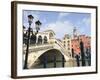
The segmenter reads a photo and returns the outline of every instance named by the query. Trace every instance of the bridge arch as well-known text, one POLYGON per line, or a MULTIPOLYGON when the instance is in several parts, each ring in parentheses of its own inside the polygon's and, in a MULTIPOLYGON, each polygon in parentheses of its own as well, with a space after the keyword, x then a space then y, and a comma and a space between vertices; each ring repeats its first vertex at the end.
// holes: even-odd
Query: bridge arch
POLYGON ((52 50, 49 50, 40 55, 39 57, 41 60, 42 62, 43 56, 45 56, 50 60, 51 59, 52 60, 54 55, 58 56, 59 58, 59 55, 63 55, 59 50, 55 49, 50 49, 52 50))
POLYGON ((47 62, 49 62, 53 61, 54 57, 55 56, 56 56, 56 60, 59 61, 63 60, 62 59, 63 57, 65 62, 66 60, 66 56, 65 58, 66 54, 65 56, 59 49, 51 49, 49 50, 48 50, 42 53, 38 56, 37 57, 35 60, 35 61, 32 62, 30 66, 32 68, 34 68, 34 65, 35 67, 37 63, 35 63, 39 61, 39 63, 43 63, 44 59, 44 57, 47 58, 47 62))

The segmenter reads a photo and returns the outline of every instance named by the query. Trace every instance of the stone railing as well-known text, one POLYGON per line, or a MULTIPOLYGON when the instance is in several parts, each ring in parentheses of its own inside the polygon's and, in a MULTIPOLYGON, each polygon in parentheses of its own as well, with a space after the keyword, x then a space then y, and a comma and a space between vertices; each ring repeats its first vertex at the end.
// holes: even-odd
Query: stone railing
POLYGON ((55 39, 55 43, 61 47, 61 51, 66 55, 70 57, 70 54, 68 54, 66 49, 59 40, 55 39))
MULTIPOLYGON (((53 49, 53 44, 44 44, 40 45, 33 45, 32 47, 32 44, 29 48, 29 53, 39 51, 49 49, 53 49)), ((24 54, 26 51, 26 46, 24 46, 24 54)))

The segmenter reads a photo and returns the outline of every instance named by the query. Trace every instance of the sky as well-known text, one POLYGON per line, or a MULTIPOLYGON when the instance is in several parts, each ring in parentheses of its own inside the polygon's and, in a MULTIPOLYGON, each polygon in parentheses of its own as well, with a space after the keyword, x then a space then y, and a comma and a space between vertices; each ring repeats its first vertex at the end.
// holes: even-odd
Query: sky
POLYGON ((37 11, 31 10, 33 11, 27 10, 23 10, 23 15, 22 13, 23 17, 22 15, 23 19, 22 17, 23 21, 23 25, 27 28, 26 29, 29 27, 28 20, 27 16, 30 15, 32 15, 34 17, 33 22, 31 26, 35 32, 35 23, 38 19, 42 24, 40 27, 40 31, 38 32, 42 32, 46 30, 50 30, 49 29, 54 31, 56 35, 54 36, 58 39, 62 39, 66 33, 67 34, 72 35, 73 33, 73 29, 76 28, 79 35, 85 35, 90 36, 91 34, 91 14, 89 13, 82 13, 68 12, 64 12, 48 11, 37 11))

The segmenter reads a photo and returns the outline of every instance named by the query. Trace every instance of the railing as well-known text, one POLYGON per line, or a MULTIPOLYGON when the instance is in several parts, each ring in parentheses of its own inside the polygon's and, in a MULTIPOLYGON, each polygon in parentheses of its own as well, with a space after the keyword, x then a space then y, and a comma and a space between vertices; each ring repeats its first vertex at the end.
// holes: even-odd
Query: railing
MULTIPOLYGON (((67 53, 66 47, 65 49, 64 47, 60 41, 56 39, 55 38, 55 43, 61 47, 61 51, 64 53, 67 53)), ((70 55, 68 54, 64 54, 66 55, 70 57, 70 55)))
MULTIPOLYGON (((33 52, 38 51, 49 49, 53 49, 56 43, 60 48, 61 50, 66 56, 70 57, 70 54, 68 54, 66 48, 64 48, 64 47, 60 41, 56 39, 55 38, 55 43, 53 44, 48 44, 50 43, 44 44, 38 44, 30 45, 29 49, 29 53, 33 52)), ((25 54, 26 48, 25 44, 23 47, 24 51, 25 54)))
MULTIPOLYGON (((33 52, 38 51, 49 49, 52 49, 53 47, 53 45, 51 44, 43 44, 41 45, 33 45, 32 47, 32 44, 29 48, 29 53, 33 52)), ((24 46, 24 53, 26 50, 26 46, 24 46)))

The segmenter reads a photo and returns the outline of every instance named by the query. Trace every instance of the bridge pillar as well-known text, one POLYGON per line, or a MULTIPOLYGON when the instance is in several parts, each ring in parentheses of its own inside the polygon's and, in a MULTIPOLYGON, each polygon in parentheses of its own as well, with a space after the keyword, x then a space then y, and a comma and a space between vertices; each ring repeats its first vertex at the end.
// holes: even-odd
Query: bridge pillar
POLYGON ((56 54, 54 54, 54 67, 56 67, 56 54))
POLYGON ((80 65, 79 55, 76 55, 76 60, 78 68, 80 65))
POLYGON ((43 57, 44 61, 43 59, 43 67, 46 68, 47 66, 47 58, 45 54, 43 57))
POLYGON ((82 66, 86 66, 85 57, 84 49, 84 45, 82 41, 81 40, 80 45, 81 54, 82 66))
POLYGON ((62 54, 62 67, 64 67, 65 66, 64 61, 64 56, 62 54))

